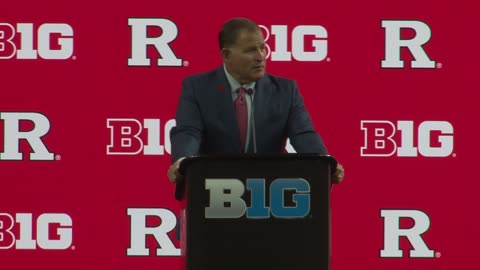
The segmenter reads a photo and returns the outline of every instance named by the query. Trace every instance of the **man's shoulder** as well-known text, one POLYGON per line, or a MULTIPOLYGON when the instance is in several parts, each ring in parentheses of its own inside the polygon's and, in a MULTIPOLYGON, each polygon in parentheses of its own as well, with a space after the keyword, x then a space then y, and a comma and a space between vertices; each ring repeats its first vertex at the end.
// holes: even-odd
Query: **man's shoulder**
POLYGON ((296 83, 293 79, 288 78, 275 75, 269 73, 265 73, 265 75, 262 79, 264 82, 272 84, 277 87, 279 88, 283 88, 287 87, 288 88, 292 87, 297 84, 296 83))
POLYGON ((196 73, 188 76, 183 79, 184 82, 192 82, 207 81, 211 80, 216 79, 219 74, 220 70, 221 69, 217 68, 209 71, 196 73))

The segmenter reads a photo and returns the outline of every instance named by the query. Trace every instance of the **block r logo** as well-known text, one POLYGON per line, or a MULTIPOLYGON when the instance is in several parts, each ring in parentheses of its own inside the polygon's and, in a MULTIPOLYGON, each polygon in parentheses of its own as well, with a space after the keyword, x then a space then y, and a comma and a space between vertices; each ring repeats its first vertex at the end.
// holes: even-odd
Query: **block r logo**
POLYGON ((385 57, 381 64, 381 68, 404 68, 404 62, 400 57, 401 48, 407 48, 415 59, 411 63, 411 68, 436 68, 436 61, 431 60, 423 47, 431 38, 431 29, 426 23, 416 20, 382 20, 382 26, 385 30, 385 57), (415 32, 415 36, 410 39, 401 39, 401 31, 405 29, 410 29, 415 32))
POLYGON ((131 242, 130 246, 127 250, 127 256, 150 256, 150 251, 147 247, 146 240, 147 236, 153 236, 159 246, 156 250, 156 256, 180 256, 180 249, 176 248, 168 235, 175 227, 177 221, 174 213, 168 209, 158 208, 127 208, 127 214, 130 218, 131 229, 130 238, 131 242), (160 219, 160 225, 151 227, 147 225, 147 218, 155 218, 160 219))
POLYGON ((151 59, 147 57, 147 46, 153 46, 160 56, 157 60, 157 66, 170 66, 179 67, 183 65, 182 60, 176 56, 170 45, 178 36, 178 27, 174 22, 168 19, 160 18, 128 18, 128 24, 131 28, 131 56, 128 60, 128 66, 151 66, 151 59), (148 37, 148 29, 153 27, 161 29, 161 34, 155 37, 148 37))
POLYGON ((23 140, 27 141, 32 151, 29 156, 31 160, 48 160, 52 161, 55 160, 55 155, 48 150, 42 138, 47 135, 50 130, 50 121, 46 116, 40 113, 30 112, 0 112, 0 125, 3 120, 4 147, 2 152, 0 152, 0 160, 21 160, 25 157, 21 151, 20 153, 20 141, 23 140), (22 122, 29 122, 33 124, 33 129, 26 131, 21 131, 20 127, 22 122))
POLYGON ((399 258, 403 257, 403 252, 400 248, 400 237, 406 237, 412 246, 414 248, 409 252, 409 256, 413 258, 434 258, 434 250, 431 250, 426 244, 422 237, 423 234, 427 232, 430 227, 430 219, 427 214, 419 210, 381 210, 380 214, 384 221, 384 247, 380 252, 380 257, 385 258, 399 258), (400 228, 400 219, 412 219, 414 223, 411 228, 404 229, 400 228))

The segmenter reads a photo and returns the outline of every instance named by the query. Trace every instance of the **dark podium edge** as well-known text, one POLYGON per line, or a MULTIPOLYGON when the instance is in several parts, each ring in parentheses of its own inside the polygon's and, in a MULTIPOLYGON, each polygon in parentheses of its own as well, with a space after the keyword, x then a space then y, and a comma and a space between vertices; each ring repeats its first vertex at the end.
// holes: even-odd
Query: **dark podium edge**
MULTIPOLYGON (((220 159, 232 161, 233 160, 258 159, 269 160, 275 159, 276 160, 283 160, 296 159, 300 158, 304 160, 314 160, 323 159, 327 161, 332 175, 335 171, 338 164, 337 160, 332 156, 328 155, 314 154, 310 153, 306 154, 290 153, 286 153, 284 154, 248 154, 226 155, 198 155, 185 158, 180 165, 179 172, 184 176, 188 167, 193 163, 202 160, 216 160, 220 159)), ((186 177, 182 177, 182 179, 176 183, 174 196, 182 205, 185 210, 190 206, 185 197, 186 193, 186 177)), ((329 257, 331 257, 331 211, 328 211, 329 233, 330 252, 329 257)), ((180 245, 182 250, 186 254, 181 254, 182 257, 187 255, 188 252, 186 243, 181 241, 180 245)), ((184 261, 183 260, 181 270, 188 270, 187 268, 186 256, 184 261)), ((177 229, 183 228, 181 234, 185 237, 187 227, 181 226, 177 229)), ((330 269, 331 263, 329 258, 328 263, 328 269, 330 269)), ((331 177, 329 177, 330 186, 336 183, 331 183, 331 177)), ((330 192, 327 199, 330 201, 330 192)), ((180 215, 186 215, 185 211, 184 213, 180 213, 180 215)), ((183 239, 188 243, 188 239, 183 239)))

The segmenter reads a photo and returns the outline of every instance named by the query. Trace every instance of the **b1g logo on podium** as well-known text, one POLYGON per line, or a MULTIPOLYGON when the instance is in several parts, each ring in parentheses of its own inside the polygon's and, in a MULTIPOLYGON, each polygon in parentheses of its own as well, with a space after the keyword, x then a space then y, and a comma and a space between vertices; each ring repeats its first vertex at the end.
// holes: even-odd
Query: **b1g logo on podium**
POLYGON ((62 23, 49 23, 41 24, 37 29, 33 23, 19 23, 15 25, 7 23, 0 23, 0 59, 10 59, 16 57, 16 59, 37 59, 39 57, 43 59, 53 59, 58 60, 67 59, 71 57, 73 53, 73 30, 70 25, 62 23))
POLYGON ((170 137, 170 130, 176 125, 176 121, 173 118, 165 123, 163 136, 164 140, 164 145, 162 145, 160 141, 161 135, 161 123, 160 119, 144 119, 142 124, 139 120, 130 118, 111 118, 107 120, 107 126, 110 130, 110 141, 107 147, 107 155, 137 155, 141 153, 145 155, 164 155, 165 151, 170 154, 171 150, 170 137))
POLYGON ((361 122, 361 129, 364 133, 364 144, 361 148, 361 156, 372 157, 388 157, 396 154, 399 157, 416 157, 419 155, 426 157, 447 157, 453 153, 453 136, 454 130, 452 124, 446 121, 425 121, 419 124, 415 132, 414 121, 398 121, 396 124, 390 121, 382 120, 366 120, 361 122))
POLYGON ((292 58, 298 61, 323 61, 327 56, 327 31, 323 26, 317 25, 301 25, 294 27, 290 33, 287 25, 272 25, 270 29, 266 26, 260 24, 260 28, 263 29, 266 46, 266 51, 267 57, 272 61, 292 61, 292 58), (276 46, 272 46, 271 38, 276 46))
POLYGON ((20 250, 33 250, 39 248, 47 250, 64 250, 69 248, 72 243, 72 219, 68 214, 58 213, 49 213, 41 214, 36 220, 36 226, 33 225, 33 215, 30 213, 16 213, 15 218, 7 213, 0 213, 0 254, 2 249, 9 249, 14 248, 20 250), (36 233, 32 232, 36 229, 36 233), (55 231, 55 233, 50 232, 55 231))
POLYGON ((205 218, 210 219, 218 218, 227 219, 240 218, 246 214, 246 218, 251 219, 263 219, 270 218, 271 215, 276 218, 289 219, 306 217, 310 211, 310 185, 305 179, 299 178, 279 178, 272 181, 269 187, 266 187, 265 179, 257 178, 251 178, 246 180, 246 187, 239 179, 205 179, 205 189, 209 191, 209 206, 205 208, 205 218), (285 206, 285 195, 286 191, 295 191, 291 199, 295 206, 285 206), (245 191, 245 188, 249 190, 251 195, 251 204, 248 208, 242 197, 245 191), (265 206, 266 192, 266 188, 270 190, 270 207, 265 206))
MULTIPOLYGON (((4 160, 19 161, 24 159, 24 155, 20 150, 21 141, 27 141, 31 149, 31 153, 29 155, 30 160, 40 160, 51 161, 55 160, 55 155, 48 150, 42 138, 47 135, 50 130, 50 121, 46 116, 40 113, 32 112, 0 112, 0 132, 3 133, 3 150, 0 150, 0 161, 4 160), (24 130, 24 125, 34 126, 24 130)), ((1 134, 0 136, 0 149, 1 147, 1 134)))

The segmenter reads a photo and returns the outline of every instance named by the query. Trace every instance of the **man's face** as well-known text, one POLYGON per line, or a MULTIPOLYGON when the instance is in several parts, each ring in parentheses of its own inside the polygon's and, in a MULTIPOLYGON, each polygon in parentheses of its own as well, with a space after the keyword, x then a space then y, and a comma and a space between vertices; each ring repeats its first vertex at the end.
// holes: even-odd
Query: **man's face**
POLYGON ((228 71, 239 83, 243 84, 259 80, 264 76, 266 62, 265 43, 261 31, 255 31, 241 30, 238 36, 235 44, 231 47, 222 49, 222 56, 225 64, 228 71))

